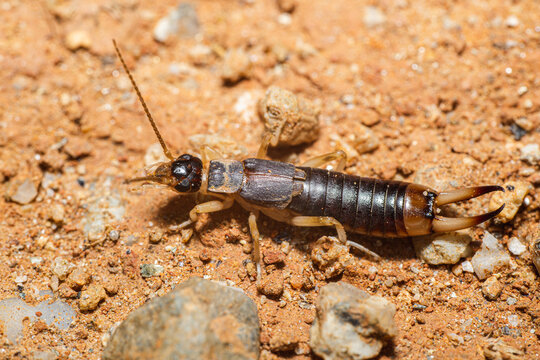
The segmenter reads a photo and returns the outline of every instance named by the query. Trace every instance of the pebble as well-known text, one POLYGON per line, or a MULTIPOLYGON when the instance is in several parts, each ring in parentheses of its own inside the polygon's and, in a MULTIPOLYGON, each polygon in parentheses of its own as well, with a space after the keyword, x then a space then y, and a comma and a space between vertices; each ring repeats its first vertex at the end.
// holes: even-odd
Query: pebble
POLYGON ((78 137, 70 137, 67 143, 63 148, 64 152, 73 159, 79 159, 87 156, 92 153, 92 147, 90 143, 82 138, 78 137))
POLYGON ((223 82, 230 85, 234 84, 238 82, 243 79, 250 77, 251 73, 252 64, 248 54, 241 48, 233 49, 227 51, 224 57, 221 72, 221 77, 223 82))
POLYGON ((511 306, 516 304, 517 303, 517 299, 513 297, 508 297, 506 301, 507 304, 511 306))
POLYGON ((58 258, 55 258, 52 265, 52 270, 51 268, 52 273, 58 277, 58 279, 62 281, 66 279, 70 273, 75 267, 76 266, 62 258, 56 257, 58 258))
POLYGON ((92 44, 92 40, 89 33, 83 30, 76 30, 67 34, 65 38, 65 45, 69 50, 74 51, 80 49, 89 49, 92 44))
POLYGON ((364 109, 366 110, 361 110, 357 115, 361 122, 365 125, 370 127, 375 125, 380 122, 381 119, 379 114, 374 110, 370 109, 364 109))
POLYGON ((264 249, 263 254, 264 263, 268 265, 275 264, 279 264, 284 262, 286 256, 283 252, 279 251, 271 250, 265 250, 264 249))
POLYGON ((347 246, 342 244, 336 237, 324 236, 317 240, 317 241, 314 245, 311 252, 311 259, 316 266, 324 275, 328 279, 342 274, 347 266, 352 263, 353 259, 352 255, 350 254, 347 246))
POLYGON ((532 184, 522 181, 511 181, 504 184, 503 186, 505 190, 504 192, 497 192, 492 195, 489 205, 489 211, 493 211, 499 208, 503 203, 505 206, 501 213, 496 216, 496 220, 503 223, 508 223, 514 218, 522 204, 526 195, 533 189, 532 184))
POLYGON ((320 108, 309 101, 297 96, 291 92, 275 86, 268 88, 263 99, 259 100, 258 107, 259 118, 264 121, 266 130, 273 134, 271 146, 291 146, 314 142, 319 137, 319 122, 320 108))
POLYGON ((413 243, 417 256, 425 262, 432 265, 449 264, 456 264, 463 257, 467 257, 471 252, 469 245, 472 240, 469 231, 451 232, 450 233, 436 234, 428 236, 414 237, 413 239, 413 243))
POLYGON ((507 17, 505 21, 505 25, 508 27, 512 28, 517 27, 520 23, 519 19, 514 15, 510 15, 512 16, 507 17))
POLYGON ((157 243, 161 242, 161 241, 163 237, 163 231, 162 231, 158 229, 153 229, 148 235, 149 242, 153 244, 157 244, 157 243))
POLYGON ((22 205, 31 203, 35 199, 38 194, 38 189, 35 184, 31 179, 27 178, 23 180, 16 178, 8 183, 7 191, 6 195, 9 200, 22 205))
POLYGON ((100 302, 106 298, 106 294, 105 290, 101 285, 95 284, 90 284, 86 290, 82 291, 79 300, 79 309, 82 311, 90 311, 95 310, 100 302))
POLYGON ((467 260, 465 261, 463 261, 461 265, 463 271, 466 272, 473 273, 474 271, 473 265, 472 265, 471 261, 467 260))
POLYGON ((67 278, 66 283, 68 286, 74 290, 79 290, 85 285, 89 283, 91 279, 91 276, 84 267, 76 267, 69 275, 67 278))
POLYGON ((349 284, 340 282, 326 285, 320 291, 316 306, 317 308, 316 317, 310 330, 310 344, 313 352, 325 360, 344 359, 356 360, 373 358, 379 354, 384 344, 397 334, 397 329, 394 319, 396 310, 395 306, 384 298, 376 296, 371 296, 349 284))
POLYGON ((166 162, 170 160, 165 156, 165 155, 161 146, 160 143, 154 143, 147 148, 144 157, 144 162, 146 167, 149 167, 153 165, 162 162, 166 162))
POLYGON ((277 3, 278 7, 282 12, 291 13, 293 12, 297 5, 297 0, 277 0, 277 3))
POLYGON ((372 6, 366 6, 364 9, 364 14, 363 21, 365 26, 369 28, 384 24, 386 21, 386 16, 379 8, 372 6))
POLYGON ((140 272, 142 277, 145 278, 156 276, 163 272, 164 269, 163 266, 154 264, 141 264, 140 267, 140 272))
POLYGON ((511 266, 511 258, 510 256, 499 243, 497 239, 493 235, 486 231, 485 231, 481 249, 476 252, 471 261, 475 272, 479 279, 483 280, 492 274, 511 266))
POLYGON ((172 36, 178 34, 184 37, 194 37, 200 30, 200 25, 195 8, 190 3, 181 3, 164 17, 159 20, 154 28, 153 35, 155 40, 162 43, 167 41, 172 36))
POLYGON ((50 295, 50 291, 40 292, 40 298, 45 295, 46 298, 35 306, 29 305, 19 298, 8 298, 0 301, 0 327, 2 327, 2 332, 10 342, 16 344, 23 334, 24 322, 28 321, 33 322, 38 321, 37 313, 41 313, 39 319, 49 326, 53 325, 60 330, 67 330, 76 317, 76 313, 70 305, 62 301, 58 300, 51 303, 50 297, 46 295, 50 295))
POLYGON ((246 360, 259 358, 259 323, 256 304, 239 289, 227 286, 221 283, 192 277, 164 296, 155 298, 131 313, 115 330, 103 353, 103 360, 144 358, 153 359, 193 359, 202 360, 219 359, 226 360, 241 359, 246 360))
POLYGON ((110 232, 109 230, 108 237, 109 239, 114 242, 119 240, 120 236, 120 232, 117 230, 111 230, 110 232))
POLYGON ((510 252, 514 255, 519 256, 523 254, 527 249, 526 245, 524 245, 517 237, 513 237, 509 239, 508 244, 508 248, 510 252))
POLYGON ((56 203, 57 204, 52 204, 49 209, 49 211, 48 218, 57 224, 62 224, 64 221, 65 213, 65 209, 63 205, 62 204, 56 203))
POLYGON ((278 298, 282 295, 284 288, 284 280, 283 275, 281 271, 275 271, 265 276, 264 275, 257 289, 264 295, 270 298, 278 298))
POLYGON ((524 146, 520 149, 521 156, 520 154, 520 160, 522 160, 534 166, 540 164, 540 145, 537 143, 533 144, 529 144, 524 146))
POLYGON ((523 359, 525 354, 521 351, 514 348, 506 344, 500 339, 490 339, 483 349, 483 354, 486 360, 516 360, 523 359))
POLYGON ((497 299, 500 295, 503 289, 502 285, 498 280, 496 276, 491 276, 486 279, 482 285, 482 293, 484 294, 485 298, 489 300, 493 300, 497 299))

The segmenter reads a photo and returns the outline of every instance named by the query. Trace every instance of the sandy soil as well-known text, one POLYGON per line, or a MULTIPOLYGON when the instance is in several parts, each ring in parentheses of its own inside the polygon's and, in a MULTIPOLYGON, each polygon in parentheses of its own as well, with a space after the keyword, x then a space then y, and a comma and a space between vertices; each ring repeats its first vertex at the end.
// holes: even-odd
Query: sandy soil
MULTIPOLYGON (((514 235, 524 242, 531 241, 539 221, 539 166, 520 159, 522 147, 539 143, 540 101, 540 3, 533 1, 440 2, 386 1, 280 1, 282 8, 295 4, 292 13, 283 12, 275 1, 203 1, 194 3, 201 28, 197 36, 174 35, 163 44, 153 40, 154 25, 178 4, 173 1, 10 1, 0 4, 0 192, 9 194, 26 179, 39 190, 35 200, 22 205, 0 198, 0 299, 23 296, 32 304, 37 291, 58 287, 51 271, 55 259, 62 258, 85 270, 92 278, 82 281, 83 292, 90 282, 105 286, 108 294, 94 311, 79 311, 77 291, 60 284, 59 297, 77 309, 77 318, 68 331, 28 321, 20 343, 11 346, 3 333, 1 357, 28 358, 37 351, 53 350, 62 358, 98 359, 112 327, 151 298, 165 294, 176 284, 193 276, 232 281, 257 302, 262 329, 261 344, 265 358, 312 359, 308 343, 318 287, 340 279, 396 303, 399 334, 383 351, 382 359, 430 359, 481 358, 488 338, 498 338, 532 358, 539 358, 540 319, 530 309, 538 306, 539 294, 530 257, 517 258, 515 270, 501 273, 502 294, 494 301, 486 301, 481 290, 482 283, 472 273, 453 274, 451 266, 427 266, 417 259, 410 239, 375 241, 355 234, 351 237, 384 257, 379 263, 358 254, 340 278, 327 280, 311 265, 309 247, 316 238, 333 231, 292 228, 265 218, 260 223, 264 250, 278 250, 287 253, 283 266, 273 270, 283 274, 286 294, 276 301, 259 295, 242 262, 250 258, 246 211, 239 207, 213 215, 198 225, 194 237, 186 244, 168 227, 185 220, 196 199, 180 197, 169 191, 123 185, 124 179, 141 174, 147 149, 157 141, 114 54, 111 39, 116 37, 167 143, 176 154, 194 150, 190 136, 210 133, 239 143, 234 153, 238 158, 256 152, 264 126, 256 114, 256 104, 270 85, 280 86, 313 101, 321 110, 320 138, 312 144, 271 151, 270 157, 297 163, 334 149, 361 120, 381 142, 376 149, 350 160, 345 172, 381 178, 421 182, 439 189, 484 184, 502 184, 512 179, 534 184, 526 204, 511 223, 500 225, 486 225, 504 244, 514 235), (237 47, 246 53, 251 63, 242 80, 232 84, 223 84, 223 54, 237 47), (91 215, 111 207, 126 211, 119 221, 107 216, 103 230, 87 233, 91 215), (165 269, 158 277, 141 278, 139 264, 158 263, 165 269), (314 273, 316 287, 310 290, 294 288, 308 271, 314 273), (149 243, 150 234, 161 233, 161 241, 149 243), (293 351, 280 351, 288 340, 293 343, 293 351), (112 230, 120 231, 118 240, 110 236, 112 230)), ((487 210, 488 197, 453 208, 457 212, 479 213, 487 210)), ((476 241, 484 231, 475 229, 476 241)))

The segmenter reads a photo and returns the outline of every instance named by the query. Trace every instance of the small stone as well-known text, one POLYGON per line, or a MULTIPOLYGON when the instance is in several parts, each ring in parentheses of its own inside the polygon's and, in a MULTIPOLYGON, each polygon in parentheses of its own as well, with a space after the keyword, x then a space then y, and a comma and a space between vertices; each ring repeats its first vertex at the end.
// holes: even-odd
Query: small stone
POLYGON ((506 303, 510 306, 515 305, 517 303, 517 299, 513 297, 508 297, 506 301, 506 303))
POLYGON ((66 283, 62 283, 58 288, 58 295, 62 298, 67 298, 65 299, 72 298, 76 298, 78 294, 78 292, 69 287, 66 283))
POLYGON ((71 288, 75 290, 79 290, 80 289, 85 285, 89 283, 91 279, 91 275, 87 272, 85 268, 81 267, 76 267, 69 275, 66 281, 66 284, 71 288))
POLYGON ((277 0, 277 3, 278 7, 282 12, 291 13, 293 12, 297 5, 297 0, 277 0))
POLYGON ((514 348, 506 344, 500 339, 490 339, 488 343, 484 346, 483 350, 484 356, 486 360, 517 360, 524 359, 525 354, 521 351, 514 348))
POLYGON ((182 3, 175 8, 175 9, 168 13, 168 15, 160 19, 154 28, 153 36, 155 40, 162 43, 167 41, 171 36, 179 34, 184 37, 194 37, 200 30, 200 25, 195 8, 190 3, 182 3))
POLYGON ((428 236, 414 237, 413 239, 413 243, 417 256, 425 262, 432 265, 449 264, 456 264, 461 258, 469 255, 471 251, 469 244, 472 240, 469 231, 460 231, 462 232, 457 232, 438 234, 428 236))
POLYGON ((343 273, 345 269, 353 260, 353 258, 349 251, 348 247, 344 245, 335 237, 323 236, 313 246, 311 253, 311 260, 324 275, 328 279, 334 277, 343 273))
POLYGON ((540 164, 540 146, 537 142, 533 144, 529 144, 522 147, 520 151, 521 153, 520 159, 534 166, 540 164))
POLYGON ((88 32, 81 30, 76 30, 67 34, 65 41, 66 46, 69 50, 74 51, 80 49, 89 49, 92 44, 92 40, 88 32))
POLYGON ((254 360, 259 359, 260 331, 256 305, 242 290, 224 285, 221 283, 192 277, 164 296, 155 298, 134 311, 118 326, 104 349, 102 359, 107 360, 114 360, 145 358, 150 359, 182 359, 186 360, 215 359, 231 360, 235 359, 254 360))
POLYGON ((57 224, 61 224, 64 222, 65 210, 63 205, 58 203, 52 205, 49 209, 49 211, 48 218, 57 224))
POLYGON ((213 51, 211 47, 201 44, 197 44, 189 49, 188 54, 193 64, 200 66, 209 64, 211 62, 213 55, 213 51))
POLYGON ((165 155, 161 146, 160 143, 155 143, 151 145, 147 148, 147 149, 144 156, 144 162, 146 167, 150 167, 155 164, 162 162, 166 162, 170 160, 165 156, 165 155))
POLYGON ((499 243, 497 239, 487 231, 485 231, 481 249, 476 252, 471 261, 475 272, 479 279, 482 280, 494 273, 507 268, 511 266, 511 258, 510 256, 499 243))
POLYGON ((316 317, 310 331, 310 345, 314 353, 326 360, 341 359, 368 359, 378 356, 384 344, 397 334, 397 329, 394 319, 396 309, 394 305, 382 297, 371 296, 349 284, 343 283, 331 283, 321 289, 316 305, 317 309, 316 317))
POLYGON ((463 271, 466 272, 473 273, 474 271, 474 269, 472 263, 468 260, 464 261, 463 261, 461 265, 463 271))
POLYGON ((221 78, 225 84, 234 84, 245 78, 249 78, 251 71, 252 64, 248 54, 242 49, 238 48, 227 51, 225 55, 221 71, 221 78))
POLYGON ((523 254, 527 249, 526 245, 524 245, 517 237, 513 237, 509 239, 508 244, 508 248, 510 252, 514 255, 519 256, 523 254))
POLYGON ((118 292, 119 288, 119 284, 116 280, 115 282, 115 278, 111 276, 104 279, 103 286, 108 295, 114 295, 118 292))
POLYGON ((279 251, 269 250, 265 250, 264 249, 263 254, 264 263, 268 265, 275 264, 283 263, 285 259, 286 255, 283 252, 279 251))
POLYGON ((365 125, 370 127, 375 125, 380 122, 380 115, 374 110, 370 109, 366 109, 361 111, 358 115, 359 120, 365 125))
POLYGON ((106 298, 106 294, 105 290, 101 285, 95 284, 91 284, 86 290, 82 291, 79 301, 79 309, 82 311, 90 311, 95 310, 100 302, 106 298))
POLYGON ((318 138, 319 132, 319 122, 320 108, 316 106, 312 103, 288 91, 272 85, 266 92, 264 97, 258 104, 258 110, 259 116, 265 123, 265 127, 268 132, 272 134, 271 146, 293 146, 313 142, 318 138))
POLYGON ((364 9, 364 14, 363 21, 365 26, 369 28, 384 24, 386 21, 386 16, 379 8, 372 6, 366 6, 364 9))
POLYGON ((22 276, 17 276, 14 281, 17 285, 21 285, 25 283, 28 279, 29 278, 25 275, 20 275, 22 276))
POLYGON ((65 161, 65 155, 63 154, 55 148, 49 148, 46 152, 40 159, 40 164, 45 167, 53 171, 59 171, 63 168, 65 161))
POLYGON ((120 232, 117 230, 113 230, 109 231, 108 235, 107 235, 110 240, 114 242, 118 241, 120 237, 120 232))
POLYGON ((516 15, 512 15, 508 17, 507 17, 505 21, 505 25, 508 27, 513 28, 519 26, 520 22, 516 15))
POLYGON ((163 231, 162 231, 158 229, 153 229, 148 235, 149 242, 152 244, 156 244, 160 242, 162 240, 163 236, 163 231))
POLYGON ((482 286, 482 291, 487 300, 494 300, 498 298, 502 291, 502 285, 498 280, 496 276, 491 276, 485 280, 482 286))
POLYGON ((6 195, 9 200, 17 203, 22 205, 31 203, 36 197, 38 193, 38 189, 32 180, 27 178, 23 180, 15 178, 8 185, 8 189, 6 195))
POLYGON ((258 287, 258 290, 264 295, 270 298, 278 298, 282 295, 284 288, 284 282, 283 275, 281 271, 275 271, 270 274, 264 277, 263 278, 258 287))
POLYGON ((460 345, 464 344, 464 340, 463 337, 454 333, 448 333, 447 336, 450 341, 455 345, 460 345))
POLYGON ((82 138, 76 137, 71 137, 63 148, 63 151, 73 159, 79 159, 86 156, 90 155, 92 151, 92 147, 89 142, 82 138))
POLYGON ((58 279, 62 281, 66 279, 70 273, 75 267, 76 266, 66 260, 61 258, 55 258, 55 259, 52 266, 52 273, 58 277, 58 279))
POLYGON ((533 189, 532 184, 522 181, 510 181, 503 185, 505 191, 495 193, 491 198, 489 205, 489 211, 494 211, 504 204, 505 206, 501 213, 498 214, 495 219, 500 222, 504 223, 508 223, 514 218, 522 204, 526 195, 533 189))
POLYGON ((140 272, 142 277, 145 278, 156 276, 163 272, 164 269, 163 266, 154 264, 141 264, 140 267, 140 272))

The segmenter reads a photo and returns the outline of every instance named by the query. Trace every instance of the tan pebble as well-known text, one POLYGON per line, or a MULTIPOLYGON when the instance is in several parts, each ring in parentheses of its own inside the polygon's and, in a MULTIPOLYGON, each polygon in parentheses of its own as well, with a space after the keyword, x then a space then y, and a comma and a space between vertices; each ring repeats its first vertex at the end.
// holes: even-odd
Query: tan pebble
POLYGON ((265 123, 266 130, 272 134, 271 146, 276 146, 280 145, 289 146, 312 142, 318 138, 319 132, 319 120, 320 108, 315 106, 310 102, 293 94, 292 92, 273 86, 266 91, 265 96, 258 104, 258 110, 259 116, 265 123))
POLYGON ((153 230, 148 234, 148 238, 150 243, 155 244, 159 243, 162 239, 163 237, 163 233, 161 230, 157 229, 154 230, 153 230))
POLYGON ((352 262, 352 256, 349 252, 348 247, 340 243, 335 237, 323 236, 315 243, 311 252, 311 259, 318 269, 324 274, 327 279, 339 275, 344 272, 345 268, 352 262))
POLYGON ((31 203, 35 199, 38 194, 38 189, 32 179, 27 178, 25 179, 21 179, 15 178, 9 182, 7 187, 6 196, 9 200, 22 205, 31 203))
POLYGON ((56 149, 49 148, 40 160, 40 164, 45 167, 54 171, 58 171, 62 169, 64 165, 65 161, 65 156, 56 149))
POLYGON ((46 322, 40 319, 35 322, 33 326, 34 326, 35 331, 38 333, 48 330, 48 326, 46 322))
POLYGON ((58 279, 62 281, 66 279, 70 273, 75 267, 76 266, 66 260, 61 258, 55 258, 51 269, 52 273, 58 277, 58 279))
POLYGON ((211 260, 211 256, 209 251, 207 250, 209 249, 203 248, 199 254, 199 259, 203 262, 207 262, 211 260))
POLYGON ((296 290, 300 290, 301 289, 303 285, 303 281, 302 276, 298 275, 292 275, 290 279, 290 284, 292 288, 296 290))
POLYGON ((87 49, 91 47, 92 41, 89 33, 83 30, 76 30, 67 34, 65 40, 65 44, 68 49, 74 51, 82 48, 87 49))
POLYGON ((64 146, 63 151, 73 159, 78 159, 90 155, 92 151, 92 147, 89 142, 82 138, 76 137, 71 137, 68 141, 66 145, 64 146))
POLYGON ((77 291, 76 291, 69 287, 66 283, 61 283, 58 289, 58 295, 62 298, 75 298, 77 295, 77 291))
POLYGON ((485 280, 482 286, 482 291, 487 300, 494 300, 498 298, 502 291, 502 285, 498 280, 496 276, 491 276, 485 280))
POLYGON ((247 262, 245 266, 247 273, 250 278, 254 278, 257 276, 257 272, 256 265, 252 262, 247 262))
POLYGON ((95 310, 101 301, 106 298, 106 294, 105 290, 101 285, 95 284, 91 284, 87 289, 81 292, 81 296, 79 300, 79 309, 82 311, 88 311, 95 310))
POLYGON ((104 279, 104 283, 103 286, 106 291, 109 295, 114 295, 118 292, 119 288, 119 283, 116 281, 115 281, 113 277, 109 277, 109 278, 104 279))
POLYGON ((277 0, 277 4, 279 8, 282 12, 286 12, 289 13, 293 12, 296 7, 297 3, 297 0, 277 0))
POLYGON ((231 84, 237 83, 241 80, 250 76, 252 64, 248 54, 242 49, 233 49, 228 51, 225 55, 224 60, 222 67, 221 76, 224 83, 231 84))
POLYGON ((520 181, 510 181, 503 185, 505 192, 495 192, 491 198, 489 205, 489 211, 493 211, 499 208, 502 204, 506 204, 503 210, 496 218, 497 220, 504 223, 511 221, 515 216, 523 202, 525 197, 532 188, 531 183, 520 181))
POLYGON ((375 111, 371 109, 363 109, 357 114, 358 116, 358 120, 359 120, 365 125, 370 127, 380 122, 380 118, 379 114, 375 111))
POLYGON ((81 267, 77 267, 71 272, 66 281, 66 284, 71 288, 75 290, 78 290, 82 288, 82 287, 90 282, 91 276, 86 270, 86 269, 81 267))
POLYGON ((63 205, 56 203, 58 204, 54 204, 49 208, 49 212, 48 216, 50 220, 51 220, 57 224, 59 224, 63 223, 65 214, 65 210, 63 205))
POLYGON ((258 289, 260 292, 268 297, 277 298, 281 296, 283 292, 284 287, 283 286, 284 279, 281 271, 275 271, 270 274, 264 277, 259 285, 258 289))

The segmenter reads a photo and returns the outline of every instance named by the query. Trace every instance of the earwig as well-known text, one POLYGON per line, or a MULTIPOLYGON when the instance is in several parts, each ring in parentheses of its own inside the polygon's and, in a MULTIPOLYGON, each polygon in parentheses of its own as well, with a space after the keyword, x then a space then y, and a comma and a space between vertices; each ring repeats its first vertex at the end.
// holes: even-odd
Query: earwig
POLYGON ((453 231, 474 226, 493 218, 503 210, 504 204, 497 210, 471 217, 451 218, 439 215, 441 206, 477 197, 493 191, 505 191, 501 186, 482 186, 466 188, 445 192, 438 192, 426 186, 400 181, 387 181, 346 174, 342 172, 346 161, 346 154, 341 150, 311 159, 302 166, 264 159, 269 144, 274 143, 275 137, 265 134, 257 156, 243 160, 211 159, 208 155, 209 149, 202 149, 202 159, 186 153, 175 159, 168 149, 116 44, 113 40, 117 54, 133 86, 164 152, 170 161, 157 164, 146 176, 130 179, 126 182, 149 181, 167 186, 179 193, 200 193, 221 199, 198 204, 189 212, 190 219, 180 224, 179 228, 187 227, 197 220, 198 214, 214 212, 229 208, 236 201, 250 212, 249 225, 254 244, 254 258, 260 274, 259 233, 256 220, 260 212, 276 220, 296 226, 334 226, 340 241, 377 257, 378 255, 358 244, 347 240, 346 231, 381 237, 406 237, 453 231), (317 168, 333 160, 340 160, 336 172, 317 168))

